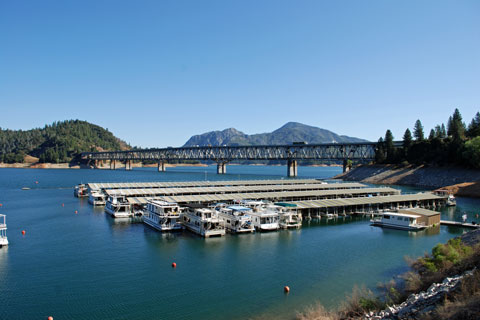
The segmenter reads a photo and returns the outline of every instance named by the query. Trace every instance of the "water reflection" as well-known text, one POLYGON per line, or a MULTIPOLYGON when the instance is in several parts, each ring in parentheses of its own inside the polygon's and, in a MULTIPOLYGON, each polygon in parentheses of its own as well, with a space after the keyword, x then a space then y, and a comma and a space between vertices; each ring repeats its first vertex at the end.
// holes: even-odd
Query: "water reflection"
POLYGON ((2 246, 4 247, 0 248, 0 281, 2 281, 6 278, 7 274, 8 258, 8 250, 9 246, 2 246))

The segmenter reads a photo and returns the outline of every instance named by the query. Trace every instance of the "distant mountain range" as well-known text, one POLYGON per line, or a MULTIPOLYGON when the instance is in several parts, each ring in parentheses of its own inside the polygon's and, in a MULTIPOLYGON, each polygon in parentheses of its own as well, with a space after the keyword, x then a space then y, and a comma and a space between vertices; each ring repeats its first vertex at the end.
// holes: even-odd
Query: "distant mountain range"
POLYGON ((295 122, 289 122, 280 128, 270 133, 265 133, 248 135, 233 128, 226 129, 222 131, 213 131, 193 136, 184 144, 184 147, 193 146, 223 145, 232 146, 257 145, 280 145, 291 144, 294 142, 305 142, 309 144, 316 144, 338 142, 336 143, 351 142, 365 142, 368 140, 343 135, 339 135, 331 131, 295 122))

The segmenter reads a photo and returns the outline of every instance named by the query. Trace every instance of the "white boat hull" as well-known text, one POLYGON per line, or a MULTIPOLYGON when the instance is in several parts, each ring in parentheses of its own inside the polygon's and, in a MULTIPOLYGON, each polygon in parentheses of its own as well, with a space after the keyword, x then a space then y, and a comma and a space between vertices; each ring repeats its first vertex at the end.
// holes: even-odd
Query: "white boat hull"
POLYGON ((183 227, 180 223, 170 224, 161 225, 147 218, 144 218, 143 222, 147 225, 157 230, 162 232, 171 231, 179 231, 183 229, 183 227))
POLYGON ((425 226, 415 225, 404 226, 402 225, 392 224, 384 223, 380 221, 372 221, 371 225, 376 226, 393 229, 404 230, 416 231, 421 230, 426 228, 425 226))
POLYGON ((7 246, 9 243, 7 239, 8 238, 0 238, 0 247, 5 246, 7 246))
POLYGON ((121 212, 115 211, 107 207, 105 208, 105 212, 115 218, 122 218, 131 217, 132 215, 132 213, 131 212, 127 212, 123 211, 121 212))

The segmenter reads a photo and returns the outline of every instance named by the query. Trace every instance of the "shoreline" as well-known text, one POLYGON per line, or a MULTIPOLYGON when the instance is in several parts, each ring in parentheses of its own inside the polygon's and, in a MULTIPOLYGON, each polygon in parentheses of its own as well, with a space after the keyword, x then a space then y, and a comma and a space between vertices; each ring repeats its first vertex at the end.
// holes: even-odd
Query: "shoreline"
POLYGON ((467 169, 458 167, 444 167, 408 166, 402 167, 390 165, 362 165, 354 168, 348 172, 337 175, 333 179, 341 179, 344 181, 355 181, 374 184, 411 186, 447 192, 459 196, 480 198, 480 170, 467 169))

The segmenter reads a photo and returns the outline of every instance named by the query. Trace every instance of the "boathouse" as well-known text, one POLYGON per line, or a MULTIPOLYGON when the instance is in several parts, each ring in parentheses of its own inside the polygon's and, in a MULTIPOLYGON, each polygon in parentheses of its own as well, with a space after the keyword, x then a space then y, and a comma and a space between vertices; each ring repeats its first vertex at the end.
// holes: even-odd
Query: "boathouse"
POLYGON ((400 213, 408 214, 418 216, 417 221, 417 223, 422 224, 423 224, 428 227, 435 225, 440 225, 440 223, 441 217, 440 212, 435 211, 416 207, 418 208, 401 209, 397 211, 400 213))

